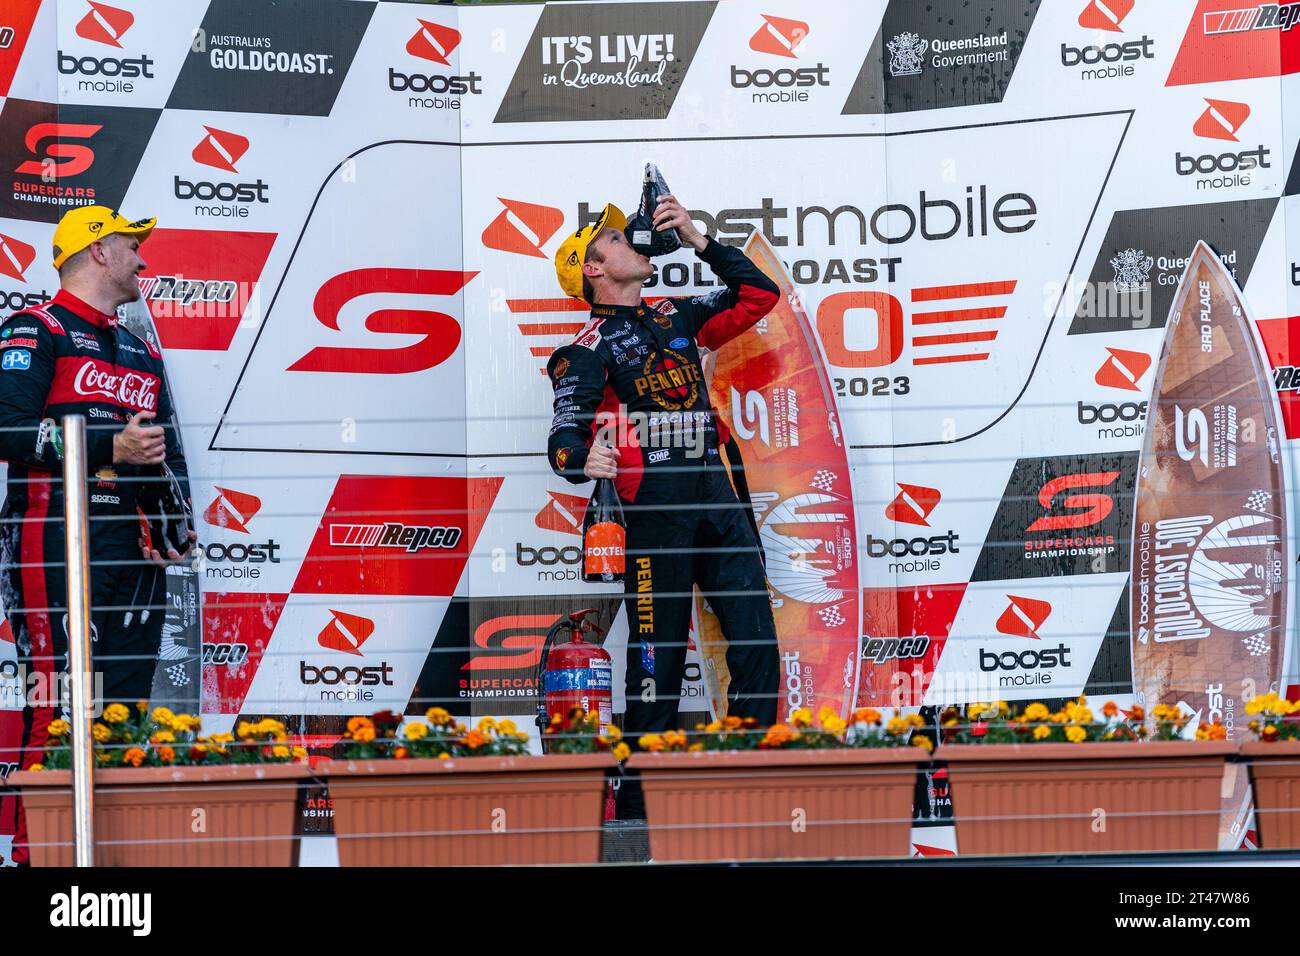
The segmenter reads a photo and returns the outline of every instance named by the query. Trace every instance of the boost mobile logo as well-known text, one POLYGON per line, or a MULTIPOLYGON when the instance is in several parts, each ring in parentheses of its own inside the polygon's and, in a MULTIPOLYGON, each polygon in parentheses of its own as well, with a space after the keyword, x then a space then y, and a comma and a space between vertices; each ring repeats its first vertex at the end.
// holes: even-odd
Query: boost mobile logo
POLYGON ((1049 602, 1007 594, 1010 603, 995 623, 996 632, 1009 636, 1028 638, 1036 640, 1041 639, 1038 632, 1052 612, 1052 606, 1049 602))
POLYGON ((586 498, 552 491, 548 491, 549 500, 535 516, 534 522, 539 529, 561 533, 582 535, 582 516, 588 503, 586 498))
POLYGON ((205 125, 204 129, 207 134, 196 146, 192 152, 192 158, 198 163, 233 173, 238 172, 235 165, 249 148, 250 142, 248 138, 236 133, 221 130, 205 125))
POLYGON ((1238 141, 1236 134, 1251 113, 1250 107, 1244 103, 1206 98, 1207 107, 1194 124, 1193 131, 1198 136, 1235 142, 1238 141))
POLYGON ((498 197, 504 207, 494 220, 486 227, 481 237, 484 246, 495 250, 540 258, 548 258, 542 248, 564 224, 564 213, 557 208, 498 197))
POLYGON ((809 33, 809 25, 805 22, 763 14, 764 23, 749 40, 749 48, 757 52, 793 58, 797 57, 795 51, 809 33))
POLYGON ((79 21, 75 29, 76 35, 97 42, 121 48, 120 38, 128 31, 134 22, 134 16, 131 12, 89 0, 90 11, 79 21))
POLYGON ((375 631, 375 625, 372 620, 356 615, 329 609, 332 619, 318 635, 318 642, 320 646, 330 650, 335 650, 362 657, 361 647, 375 631))
POLYGON ((420 19, 420 27, 408 41, 405 48, 407 53, 420 58, 429 60, 444 66, 451 66, 448 58, 461 42, 461 34, 454 29, 443 25, 420 19))
POLYGON ((207 523, 216 527, 229 529, 245 534, 249 534, 248 524, 261 508, 262 502, 257 496, 216 486, 217 495, 204 513, 204 519, 207 523))
POLYGON ((942 496, 938 489, 899 483, 900 494, 885 508, 885 516, 893 521, 928 526, 927 519, 940 501, 942 496))
POLYGON ((25 283, 25 272, 32 264, 36 256, 36 251, 33 246, 9 236, 0 233, 0 275, 25 283))
POLYGON ((1108 357, 1098 369, 1094 379, 1097 384, 1107 387, 1139 392, 1138 383, 1152 364, 1152 357, 1146 353, 1107 347, 1108 357))
POLYGON ((1086 29, 1096 29, 1114 32, 1122 32, 1120 25, 1134 7, 1134 0, 1090 0, 1078 17, 1078 24, 1086 29))

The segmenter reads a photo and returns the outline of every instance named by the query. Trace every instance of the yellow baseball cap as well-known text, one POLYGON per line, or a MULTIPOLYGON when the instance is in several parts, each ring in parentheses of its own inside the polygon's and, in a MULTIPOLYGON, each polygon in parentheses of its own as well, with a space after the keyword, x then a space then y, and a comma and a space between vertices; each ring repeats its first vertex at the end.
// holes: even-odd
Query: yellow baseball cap
POLYGON ((583 277, 582 268, 588 247, 606 227, 622 231, 626 228, 626 216, 613 204, 607 204, 601 216, 595 223, 577 231, 562 244, 555 257, 556 274, 561 289, 571 297, 583 299, 583 277))
POLYGON ((156 223, 156 218, 129 221, 114 210, 102 205, 72 207, 59 221, 53 237, 53 265, 57 270, 71 256, 85 249, 92 243, 113 234, 135 235, 142 242, 149 236, 156 223))

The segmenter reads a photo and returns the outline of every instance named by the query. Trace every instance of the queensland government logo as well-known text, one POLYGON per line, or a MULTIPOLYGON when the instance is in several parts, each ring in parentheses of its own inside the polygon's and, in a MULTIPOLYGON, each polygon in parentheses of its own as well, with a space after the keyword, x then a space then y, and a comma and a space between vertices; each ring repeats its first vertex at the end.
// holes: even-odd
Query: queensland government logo
POLYGON ((1150 256, 1144 256, 1143 251, 1130 248, 1120 252, 1110 260, 1114 273, 1113 285, 1117 292, 1128 293, 1147 291, 1149 287, 1149 274, 1155 260, 1150 256))
POLYGON ((903 32, 896 36, 886 44, 891 56, 889 67, 891 76, 900 76, 919 75, 923 68, 923 58, 930 45, 929 41, 912 32, 903 32))

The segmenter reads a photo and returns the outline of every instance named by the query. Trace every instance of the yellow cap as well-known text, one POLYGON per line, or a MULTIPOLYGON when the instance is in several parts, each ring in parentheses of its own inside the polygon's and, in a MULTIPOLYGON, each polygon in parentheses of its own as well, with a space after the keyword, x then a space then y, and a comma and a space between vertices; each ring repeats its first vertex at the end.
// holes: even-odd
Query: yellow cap
POLYGON ((86 248, 92 243, 117 233, 137 236, 142 243, 148 237, 156 223, 156 218, 129 221, 114 210, 102 205, 72 207, 59 221, 53 237, 53 265, 58 270, 68 258, 86 248))
POLYGON ((626 216, 613 204, 607 204, 601 216, 595 223, 577 231, 562 244, 555 257, 557 279, 562 290, 571 297, 583 299, 583 277, 582 268, 588 247, 606 227, 622 231, 626 228, 626 216))

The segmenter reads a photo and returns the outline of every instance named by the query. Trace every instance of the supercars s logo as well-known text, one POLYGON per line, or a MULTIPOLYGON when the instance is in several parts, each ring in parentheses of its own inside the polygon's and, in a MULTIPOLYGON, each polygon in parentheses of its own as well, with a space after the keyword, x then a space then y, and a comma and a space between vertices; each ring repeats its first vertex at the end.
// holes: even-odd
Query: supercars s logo
POLYGON ((1252 112, 1248 104, 1237 102, 1205 98, 1207 107, 1194 123, 1193 132, 1200 137, 1238 142, 1236 134, 1252 112))
POLYGON ((557 615, 533 614, 505 616, 486 620, 476 628, 473 635, 473 656, 460 670, 478 671, 525 670, 531 673, 537 666, 547 631, 556 621, 557 615))
POLYGON ((36 256, 36 251, 34 247, 22 241, 0 233, 0 275, 25 283, 25 271, 31 266, 36 256))
POLYGON ((1137 384, 1152 364, 1152 357, 1146 353, 1107 347, 1109 358, 1098 368, 1094 379, 1097 384, 1107 387, 1133 391, 1141 391, 1137 384))
MULTIPOLYGON (((460 344, 461 328, 455 319, 441 312, 401 308, 383 308, 370 312, 365 318, 364 329, 376 334, 422 335, 422 340, 416 344, 396 348, 316 347, 288 367, 288 371, 372 374, 405 374, 432 369, 452 356, 460 344)), ((318 321, 328 329, 340 332, 339 317, 342 308, 354 299, 368 295, 379 294, 451 296, 457 293, 478 273, 438 270, 369 268, 350 271, 331 278, 317 291, 312 308, 318 321)))
POLYGON ((1050 602, 1007 594, 1009 604, 996 622, 995 627, 998 632, 1005 635, 1040 640, 1040 636, 1037 632, 1043 625, 1052 611, 1050 602))
POLYGON ((564 216, 561 210, 551 207, 498 197, 504 208, 482 233, 482 241, 486 248, 540 258, 547 258, 541 247, 563 226, 564 216))
POLYGON ((1090 0, 1078 17, 1078 24, 1085 29, 1094 29, 1122 33, 1121 24, 1134 7, 1134 0, 1090 0))
POLYGON ((420 27, 406 44, 406 52, 414 56, 434 62, 444 66, 450 66, 448 58, 461 42, 461 34, 454 29, 443 25, 420 19, 420 27))
POLYGON ((321 647, 363 657, 360 648, 373 633, 375 629, 375 623, 367 618, 329 608, 332 619, 318 635, 318 642, 321 647))
POLYGON ((809 33, 809 25, 805 22, 762 14, 765 23, 750 37, 749 48, 757 52, 793 58, 797 56, 795 51, 809 33))
POLYGON ((106 4, 89 0, 90 9, 78 23, 74 32, 80 37, 121 49, 120 39, 131 27, 135 18, 130 11, 113 7, 106 4))
POLYGON ((40 156, 39 147, 48 140, 55 140, 46 145, 44 158, 27 160, 16 167, 16 172, 28 175, 56 178, 71 177, 83 173, 91 167, 95 158, 95 153, 89 146, 66 142, 70 139, 90 139, 102 129, 102 125, 55 123, 39 123, 29 128, 25 137, 25 145, 32 156, 40 156))
POLYGON ((1054 531, 1083 528, 1100 523, 1110 514, 1114 507, 1114 499, 1107 493, 1084 494, 1068 493, 1079 488, 1101 488, 1113 484, 1121 473, 1116 471, 1083 474, 1065 475, 1050 480, 1041 487, 1038 496, 1039 503, 1049 512, 1053 511, 1055 497, 1059 494, 1066 494, 1061 503, 1061 507, 1075 509, 1073 513, 1061 514, 1049 514, 1039 518, 1027 528, 1027 532, 1054 531))
POLYGON ((249 139, 239 134, 218 129, 204 125, 207 134, 192 151, 192 158, 198 163, 233 173, 238 172, 235 165, 248 149, 250 145, 249 139))
POLYGON ((929 527, 927 519, 940 501, 942 496, 938 489, 901 483, 897 483, 901 493, 885 508, 885 516, 893 521, 929 527))
POLYGON ((204 518, 207 523, 216 527, 227 528, 245 534, 249 533, 247 525, 260 509, 262 502, 257 496, 217 486, 217 496, 204 512, 204 518))

